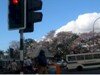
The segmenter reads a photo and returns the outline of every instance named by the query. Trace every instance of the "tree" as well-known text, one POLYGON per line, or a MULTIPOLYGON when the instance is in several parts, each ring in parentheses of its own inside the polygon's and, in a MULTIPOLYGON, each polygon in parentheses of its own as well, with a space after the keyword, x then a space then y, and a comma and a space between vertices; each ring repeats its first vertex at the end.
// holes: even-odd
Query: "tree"
POLYGON ((14 49, 15 50, 19 50, 20 46, 20 43, 17 41, 12 41, 11 43, 10 41, 10 46, 9 47, 14 49))
POLYGON ((32 43, 38 43, 33 39, 29 38, 24 40, 25 49, 27 49, 27 47, 31 46, 32 43))
POLYGON ((1 49, 0 52, 0 60, 4 55, 4 53, 1 49))
POLYGON ((45 37, 47 39, 52 39, 54 37, 55 31, 56 30, 53 30, 49 32, 45 37))
POLYGON ((12 41, 10 44, 9 49, 8 49, 11 54, 10 53, 11 58, 20 59, 20 42, 18 41, 12 41))
POLYGON ((9 48, 9 52, 10 58, 14 58, 14 49, 13 48, 9 48))
POLYGON ((35 49, 37 46, 37 42, 33 39, 29 38, 24 40, 24 46, 25 44, 24 49, 24 56, 27 56, 27 53, 30 51, 36 50, 35 49))

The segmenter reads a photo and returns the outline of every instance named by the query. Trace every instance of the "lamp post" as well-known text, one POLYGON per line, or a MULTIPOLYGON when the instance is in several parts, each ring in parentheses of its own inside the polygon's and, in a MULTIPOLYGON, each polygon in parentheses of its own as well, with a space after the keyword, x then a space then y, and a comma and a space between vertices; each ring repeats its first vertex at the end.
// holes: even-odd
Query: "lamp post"
POLYGON ((99 17, 96 19, 95 20, 93 23, 93 46, 94 44, 94 33, 95 35, 94 30, 94 26, 97 20, 100 19, 100 17, 99 17))

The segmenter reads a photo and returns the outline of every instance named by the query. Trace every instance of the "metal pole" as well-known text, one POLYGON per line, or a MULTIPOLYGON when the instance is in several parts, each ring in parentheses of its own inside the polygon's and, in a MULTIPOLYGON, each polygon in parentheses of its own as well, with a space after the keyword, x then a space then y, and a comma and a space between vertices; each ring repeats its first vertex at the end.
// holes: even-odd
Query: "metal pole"
POLYGON ((20 60, 23 61, 23 50, 24 46, 23 39, 23 30, 20 30, 20 60))
POLYGON ((100 20, 100 17, 99 17, 94 21, 93 26, 93 46, 94 44, 94 33, 95 35, 94 31, 94 27, 95 23, 99 18, 100 20))
MULTIPOLYGON (((21 68, 21 73, 23 73, 23 68, 24 56, 24 38, 23 29, 21 30, 19 30, 20 36, 20 60, 21 66, 20 64, 21 68)), ((26 0, 24 0, 24 25, 26 29, 26 0)))
POLYGON ((20 30, 20 61, 21 73, 23 73, 23 52, 24 54, 23 50, 24 52, 23 48, 24 49, 23 36, 23 30, 20 30))

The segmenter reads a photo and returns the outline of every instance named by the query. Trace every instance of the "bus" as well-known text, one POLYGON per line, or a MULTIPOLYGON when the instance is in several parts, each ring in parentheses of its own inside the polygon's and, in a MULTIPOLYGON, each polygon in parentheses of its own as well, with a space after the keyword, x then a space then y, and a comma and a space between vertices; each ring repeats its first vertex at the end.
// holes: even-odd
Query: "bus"
POLYGON ((79 71, 84 69, 87 68, 96 68, 100 67, 100 52, 97 52, 93 53, 88 53, 74 54, 66 55, 67 67, 69 69, 75 69, 79 70, 79 71))

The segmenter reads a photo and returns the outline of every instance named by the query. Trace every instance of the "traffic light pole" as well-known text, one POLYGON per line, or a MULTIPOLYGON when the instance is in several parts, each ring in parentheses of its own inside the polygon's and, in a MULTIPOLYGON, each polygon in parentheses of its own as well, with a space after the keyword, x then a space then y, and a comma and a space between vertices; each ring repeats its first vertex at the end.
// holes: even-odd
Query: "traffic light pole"
POLYGON ((24 61, 23 60, 23 51, 24 47, 23 38, 23 30, 20 30, 20 60, 24 61))
POLYGON ((23 62, 24 58, 23 60, 24 56, 23 58, 24 53, 23 55, 24 51, 24 44, 23 40, 24 42, 23 34, 23 30, 20 30, 20 56, 21 68, 21 72, 23 72, 23 62))

